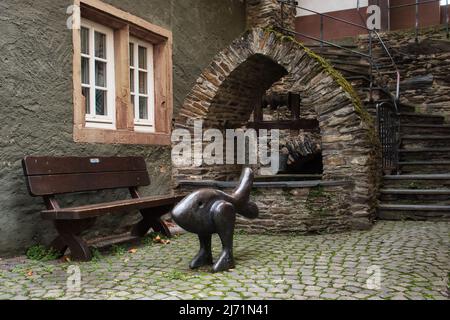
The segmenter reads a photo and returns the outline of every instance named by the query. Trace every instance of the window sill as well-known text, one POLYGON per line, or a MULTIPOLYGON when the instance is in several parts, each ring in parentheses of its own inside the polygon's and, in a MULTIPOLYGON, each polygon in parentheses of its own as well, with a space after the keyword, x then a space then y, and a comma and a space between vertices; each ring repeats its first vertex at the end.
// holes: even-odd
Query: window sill
POLYGON ((167 133, 153 133, 124 130, 113 130, 94 128, 90 128, 74 126, 74 141, 78 143, 88 143, 111 144, 138 145, 153 145, 166 146, 171 145, 171 135, 167 133))

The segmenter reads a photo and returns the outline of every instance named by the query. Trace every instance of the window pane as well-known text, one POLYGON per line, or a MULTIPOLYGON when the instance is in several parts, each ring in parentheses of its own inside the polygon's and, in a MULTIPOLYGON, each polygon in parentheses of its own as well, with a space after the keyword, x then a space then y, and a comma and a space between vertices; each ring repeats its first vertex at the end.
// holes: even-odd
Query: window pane
POLYGON ((106 91, 97 89, 96 92, 96 115, 102 115, 106 116, 107 114, 107 100, 106 91))
POLYGON ((140 97, 139 100, 139 119, 146 120, 148 120, 148 102, 147 104, 148 99, 145 97, 140 97))
POLYGON ((143 47, 139 46, 139 68, 143 69, 147 69, 147 49, 143 47))
POLYGON ((143 94, 147 94, 148 93, 147 90, 147 72, 139 72, 139 93, 143 94))
POLYGON ((90 78, 89 63, 89 59, 87 58, 83 58, 82 56, 81 63, 81 79, 83 84, 90 84, 90 78))
POLYGON ((134 74, 135 76, 134 70, 130 70, 130 88, 131 92, 134 92, 135 91, 134 74))
POLYGON ((130 50, 129 48, 130 52, 129 50, 130 54, 129 52, 130 56, 130 66, 133 66, 133 68, 135 64, 134 63, 134 44, 132 43, 130 43, 130 50))
POLYGON ((81 30, 81 52, 84 54, 89 54, 89 29, 82 27, 81 30))
POLYGON ((106 63, 98 61, 96 61, 95 64, 95 71, 96 85, 102 87, 106 87, 106 63))
POLYGON ((84 96, 85 100, 85 102, 86 114, 90 114, 90 88, 82 88, 82 95, 84 96))
POLYGON ((135 103, 135 95, 131 95, 131 102, 133 106, 133 114, 136 114, 135 103))
POLYGON ((95 32, 95 55, 96 57, 106 59, 106 35, 98 32, 95 32))

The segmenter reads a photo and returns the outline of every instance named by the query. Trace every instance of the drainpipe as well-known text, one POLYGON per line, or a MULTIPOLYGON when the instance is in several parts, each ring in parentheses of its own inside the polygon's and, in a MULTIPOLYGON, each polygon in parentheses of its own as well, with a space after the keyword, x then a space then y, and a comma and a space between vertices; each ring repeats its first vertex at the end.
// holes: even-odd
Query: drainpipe
POLYGON ((388 31, 391 31, 391 13, 390 4, 390 0, 387 0, 387 7, 388 23, 388 31))
POLYGON ((418 42, 418 37, 419 19, 419 0, 416 0, 415 3, 416 3, 415 8, 415 39, 416 45, 418 42))
POLYGON ((450 38, 449 23, 449 2, 450 1, 446 0, 446 27, 447 39, 449 39, 450 38))

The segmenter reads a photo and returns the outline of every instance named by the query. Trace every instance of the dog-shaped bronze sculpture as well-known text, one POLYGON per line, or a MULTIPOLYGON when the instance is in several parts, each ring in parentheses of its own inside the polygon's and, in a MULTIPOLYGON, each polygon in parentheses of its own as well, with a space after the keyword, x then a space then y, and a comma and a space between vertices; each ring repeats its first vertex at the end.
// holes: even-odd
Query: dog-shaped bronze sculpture
POLYGON ((191 269, 213 264, 211 245, 212 234, 218 234, 221 240, 222 246, 222 252, 219 258, 213 267, 213 272, 219 272, 228 270, 234 268, 233 245, 233 239, 236 217, 236 213, 250 219, 258 218, 259 212, 257 205, 250 201, 250 194, 252 187, 254 178, 253 171, 249 168, 244 168, 238 186, 231 195, 229 195, 219 190, 211 189, 201 189, 185 197, 172 211, 173 220, 182 228, 190 232, 198 235, 200 244, 200 249, 197 255, 190 264, 191 269))

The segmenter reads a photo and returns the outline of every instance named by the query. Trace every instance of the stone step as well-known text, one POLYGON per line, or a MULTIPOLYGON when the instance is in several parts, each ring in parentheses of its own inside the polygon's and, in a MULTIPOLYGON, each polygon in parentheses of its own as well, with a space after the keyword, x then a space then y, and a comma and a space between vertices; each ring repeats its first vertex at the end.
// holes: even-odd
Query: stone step
POLYGON ((435 148, 446 147, 450 145, 450 135, 401 135, 401 149, 426 149, 435 148))
POLYGON ((352 76, 357 75, 367 76, 369 72, 369 70, 360 68, 355 68, 350 66, 340 65, 333 65, 334 68, 342 73, 344 77, 352 76))
POLYGON ((416 106, 409 104, 404 103, 400 103, 398 104, 399 112, 404 113, 414 113, 416 110, 416 106))
POLYGON ((366 61, 364 60, 354 61, 339 59, 340 60, 334 59, 328 59, 328 61, 332 64, 338 66, 336 65, 343 66, 347 66, 353 68, 358 68, 366 70, 369 72, 370 64, 366 61))
POLYGON ((448 161, 423 161, 403 162, 399 162, 400 171, 404 174, 441 174, 450 173, 450 160, 448 161))
POLYGON ((380 189, 381 196, 381 200, 383 204, 402 204, 419 205, 423 204, 442 205, 450 205, 450 189, 380 189))
POLYGON ((410 112, 412 113, 407 113, 401 112, 399 115, 401 122, 402 125, 409 124, 428 124, 433 125, 431 124, 439 125, 444 124, 445 119, 443 116, 433 115, 420 113, 410 112))
POLYGON ((401 175, 387 175, 383 177, 383 189, 407 189, 411 190, 422 189, 450 189, 450 173, 445 174, 423 174, 401 175))
MULTIPOLYGON (((415 111, 415 107, 410 105, 400 104, 398 106, 398 110, 399 112, 408 113, 413 112, 415 111)), ((392 103, 392 100, 384 97, 382 98, 372 102, 367 102, 367 104, 371 104, 371 106, 374 110, 375 109, 377 104, 379 103, 386 102, 392 103)))
POLYGON ((427 134, 446 135, 450 135, 450 124, 431 125, 427 124, 402 124, 401 127, 401 133, 404 134, 427 134))
POLYGON ((399 149, 399 158, 400 162, 404 162, 427 161, 443 161, 450 160, 450 148, 439 147, 441 148, 426 148, 404 149, 399 149))
POLYGON ((378 218, 381 220, 419 220, 442 221, 450 221, 450 205, 425 205, 385 204, 381 204, 378 208, 378 218))

